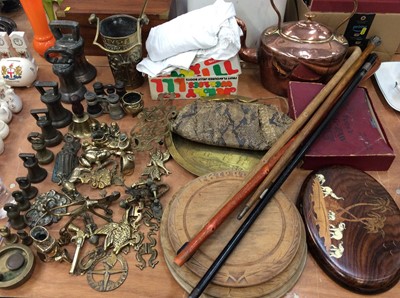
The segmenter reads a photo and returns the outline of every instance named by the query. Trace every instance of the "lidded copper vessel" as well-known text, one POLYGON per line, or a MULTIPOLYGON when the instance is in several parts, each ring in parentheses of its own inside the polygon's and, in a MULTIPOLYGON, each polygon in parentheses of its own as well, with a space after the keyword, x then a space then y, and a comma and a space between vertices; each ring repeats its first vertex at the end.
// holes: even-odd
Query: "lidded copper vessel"
MULTIPOLYGON (((303 81, 326 82, 340 67, 344 61, 348 48, 347 40, 341 35, 337 35, 324 25, 312 20, 313 14, 306 15, 307 19, 296 22, 289 22, 281 24, 281 18, 278 11, 271 0, 271 3, 278 15, 278 25, 267 28, 262 34, 258 51, 255 49, 248 48, 244 45, 245 33, 242 38, 242 48, 238 55, 245 61, 259 63, 260 67, 261 82, 264 87, 274 93, 283 96, 287 96, 288 85, 289 81, 303 81)), ((245 25, 239 20, 242 30, 246 33, 245 25)))

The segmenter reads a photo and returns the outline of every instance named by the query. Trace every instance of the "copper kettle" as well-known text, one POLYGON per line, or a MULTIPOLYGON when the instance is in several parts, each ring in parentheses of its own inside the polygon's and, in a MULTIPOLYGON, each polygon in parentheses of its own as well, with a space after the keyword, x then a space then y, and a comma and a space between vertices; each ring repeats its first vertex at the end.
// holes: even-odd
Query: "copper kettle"
POLYGON ((274 0, 270 0, 272 6, 278 16, 278 25, 265 29, 261 35, 260 44, 259 49, 247 48, 245 44, 246 34, 246 27, 244 22, 239 19, 237 20, 244 34, 241 38, 241 49, 239 53, 240 58, 246 62, 257 63, 260 65, 260 72, 262 85, 271 92, 281 96, 287 96, 287 93, 289 81, 301 81, 326 82, 340 67, 344 61, 348 48, 348 43, 344 36, 335 34, 328 28, 323 25, 312 20, 313 16, 310 12, 307 16, 306 14, 307 19, 296 22, 289 22, 281 24, 281 16, 273 1, 274 0))

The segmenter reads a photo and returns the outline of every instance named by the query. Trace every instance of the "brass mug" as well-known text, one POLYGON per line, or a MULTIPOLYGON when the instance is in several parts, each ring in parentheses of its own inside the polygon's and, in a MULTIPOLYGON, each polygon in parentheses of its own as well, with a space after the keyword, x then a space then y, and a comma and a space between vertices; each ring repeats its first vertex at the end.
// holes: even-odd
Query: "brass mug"
POLYGON ((124 111, 128 114, 135 116, 143 110, 144 104, 142 96, 142 93, 133 91, 130 91, 123 95, 121 100, 121 104, 124 111))

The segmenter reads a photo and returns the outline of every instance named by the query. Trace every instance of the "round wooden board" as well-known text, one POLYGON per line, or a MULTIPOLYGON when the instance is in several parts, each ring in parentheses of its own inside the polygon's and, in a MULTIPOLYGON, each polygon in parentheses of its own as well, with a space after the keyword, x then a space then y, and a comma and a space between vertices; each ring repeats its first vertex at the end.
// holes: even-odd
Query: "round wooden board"
POLYGON ((397 284, 400 279, 400 211, 390 194, 373 178, 366 173, 353 168, 341 166, 334 166, 315 171, 308 176, 304 183, 299 200, 300 209, 304 219, 310 251, 324 270, 337 282, 355 292, 373 294, 385 291, 397 284))
MULTIPOLYGON (((283 194, 279 193, 275 199, 268 205, 264 212, 252 227, 221 269, 227 277, 225 283, 215 282, 215 278, 205 291, 207 295, 218 297, 229 295, 236 297, 257 297, 269 295, 273 297, 280 293, 284 294, 294 285, 303 270, 306 258, 305 233, 301 218, 295 207, 283 194), (266 263, 272 263, 273 270, 265 269, 266 263), (287 240, 286 231, 291 230, 292 238, 287 240), (287 211, 280 220, 275 219, 282 216, 282 209, 287 211), (251 276, 247 277, 249 272, 256 276, 257 280, 251 276), (276 263, 268 258, 275 258, 276 263), (259 269, 254 273, 257 264, 259 269), (248 284, 247 280, 253 281, 248 284)), ((173 263, 178 244, 173 245, 172 239, 176 240, 175 227, 181 225, 172 214, 182 214, 180 210, 188 210, 187 216, 193 212, 192 207, 199 208, 195 222, 202 220, 200 224, 187 220, 185 231, 189 231, 187 235, 192 235, 195 228, 191 225, 201 227, 215 211, 224 203, 227 194, 232 187, 236 187, 244 176, 242 172, 225 171, 227 172, 214 173, 197 178, 175 195, 169 206, 165 209, 160 232, 161 244, 168 267, 173 275, 183 288, 189 291, 193 288, 202 276, 199 272, 205 272, 233 234, 233 232, 241 223, 236 220, 235 215, 227 220, 227 227, 221 226, 214 234, 184 266, 180 267, 173 263), (182 199, 190 191, 194 191, 191 199, 186 203, 182 199), (199 266, 201 271, 192 270, 195 266, 199 266), (195 201, 202 201, 201 207, 195 201), (200 264, 198 260, 206 262, 206 264, 200 264)), ((180 220, 188 217, 182 216, 180 220)))
MULTIPOLYGON (((242 287, 233 287, 233 288, 221 286, 211 282, 200 297, 246 297, 250 298, 255 297, 263 297, 265 298, 280 297, 289 291, 296 283, 304 269, 307 257, 307 248, 305 238, 305 231, 304 226, 301 221, 300 238, 300 245, 298 250, 291 263, 279 274, 273 278, 259 285, 242 287)), ((160 228, 160 242, 166 262, 168 268, 173 276, 177 281, 187 292, 191 292, 201 278, 195 274, 184 264, 181 268, 172 262, 176 254, 170 242, 168 232, 168 220, 171 203, 164 209, 164 214, 160 228)), ((300 214, 296 215, 300 220, 300 214)))
MULTIPOLYGON (((256 285, 265 282, 274 277, 284 270, 293 259, 299 248, 301 220, 298 216, 297 208, 279 191, 265 209, 263 213, 249 230, 229 258, 216 275, 213 282, 222 286, 237 287, 256 285)), ((225 202, 232 190, 239 185, 245 174, 240 171, 224 171, 205 175, 193 180, 176 194, 168 218, 168 232, 173 249, 177 251, 185 243, 194 237, 203 226, 225 202)), ((227 219, 186 263, 188 268, 198 276, 203 276, 216 258, 243 222, 236 219, 236 214, 232 214, 227 219)))

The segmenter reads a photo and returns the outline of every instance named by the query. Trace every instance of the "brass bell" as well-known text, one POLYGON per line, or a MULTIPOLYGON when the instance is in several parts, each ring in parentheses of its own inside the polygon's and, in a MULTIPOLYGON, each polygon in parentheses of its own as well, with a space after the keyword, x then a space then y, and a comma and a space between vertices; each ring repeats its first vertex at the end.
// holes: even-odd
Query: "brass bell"
POLYGON ((41 95, 40 99, 47 107, 53 126, 57 128, 62 128, 68 126, 72 121, 72 113, 61 105, 61 95, 58 87, 58 83, 53 81, 48 82, 40 81, 35 81, 34 85, 41 95), (45 88, 50 88, 46 91, 45 88))
POLYGON ((61 143, 63 137, 60 131, 57 130, 52 124, 52 122, 49 115, 48 109, 32 109, 31 111, 31 115, 37 120, 37 124, 41 129, 43 138, 44 138, 46 146, 49 147, 53 147, 61 143))
POLYGON ((71 100, 73 113, 74 113, 73 117, 73 121, 69 127, 69 133, 78 138, 90 138, 92 133, 91 128, 91 124, 100 124, 97 120, 90 117, 88 113, 85 112, 83 106, 79 97, 77 96, 72 96, 71 100))
POLYGON ((52 162, 54 158, 54 153, 51 151, 47 149, 46 144, 44 138, 40 133, 36 132, 32 132, 27 136, 28 141, 32 144, 32 149, 36 151, 35 155, 38 160, 39 164, 48 164, 52 162))
POLYGON ((43 181, 47 176, 47 172, 44 168, 40 167, 37 159, 34 154, 30 153, 20 153, 19 156, 23 161, 24 162, 23 164, 24 166, 28 171, 27 177, 31 183, 38 183, 43 181))

